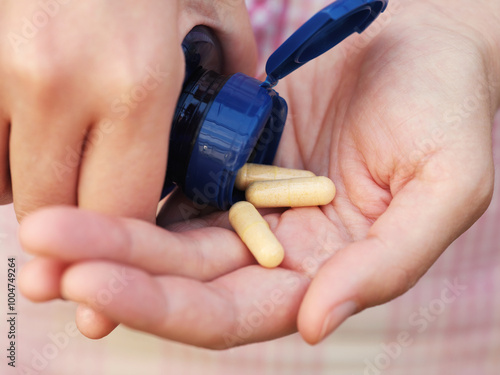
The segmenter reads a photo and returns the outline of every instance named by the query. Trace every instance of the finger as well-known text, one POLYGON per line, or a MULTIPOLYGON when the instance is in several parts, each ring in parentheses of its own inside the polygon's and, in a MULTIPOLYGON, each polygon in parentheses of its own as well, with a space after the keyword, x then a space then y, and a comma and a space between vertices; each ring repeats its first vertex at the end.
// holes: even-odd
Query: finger
MULTIPOLYGON (((15 114, 12 119, 12 126, 10 148, 10 162, 14 205, 18 219, 21 220, 29 213, 40 207, 57 204, 75 205, 77 202, 76 189, 80 163, 81 149, 88 123, 82 113, 61 114, 43 109, 28 100, 27 105, 30 109, 24 108, 24 112, 15 114)), ((60 105, 64 108, 72 106, 68 103, 60 105)))
POLYGON ((88 338, 93 339, 100 339, 108 335, 116 328, 118 324, 109 319, 108 317, 101 313, 96 311, 90 307, 84 304, 80 304, 77 309, 76 316, 76 323, 79 330, 82 334, 88 338))
MULTIPOLYGON (((43 258, 39 257, 32 260, 21 268, 19 276, 19 287, 22 294, 27 298, 34 302, 46 302, 55 299, 61 298, 60 287, 61 276, 68 265, 53 259, 43 258)), ((106 336, 116 328, 117 324, 101 314, 84 305, 80 305, 77 310, 76 315, 76 320, 77 326, 82 334, 89 338, 96 339, 106 336)))
POLYGON ((53 208, 42 210, 30 216, 22 223, 19 233, 21 243, 25 250, 38 256, 55 257, 61 261, 72 262, 90 259, 105 259, 124 263, 141 268, 150 273, 159 274, 179 275, 204 280, 209 280, 255 262, 249 252, 234 232, 221 228, 203 228, 198 230, 179 233, 173 233, 139 220, 117 218, 73 208, 53 208))
POLYGON ((249 16, 243 0, 238 1, 226 1, 224 7, 220 8, 221 15, 219 17, 222 22, 215 29, 222 46, 224 57, 224 73, 228 74, 232 73, 241 72, 254 76, 257 62, 257 50, 256 43, 251 25, 249 16))
MULTIPOLYGON (((11 112, 10 157, 10 167, 14 206, 19 221, 27 214, 42 206, 58 204, 76 205, 77 201, 76 190, 82 150, 88 129, 94 120, 95 98, 79 94, 86 92, 87 84, 86 79, 75 73, 69 57, 63 54, 54 60, 52 55, 42 56, 28 48, 13 56, 12 76, 6 87, 8 91, 7 104, 11 112)), ((56 54, 60 52, 55 44, 56 54)))
POLYGON ((254 75, 257 61, 257 48, 249 17, 244 0, 238 0, 211 2, 200 0, 194 0, 196 1, 186 2, 181 10, 182 14, 180 27, 185 36, 195 25, 205 25, 213 29, 221 45, 224 64, 222 73, 227 74, 233 74, 239 72, 252 76, 254 75))
MULTIPOLYGON (((79 176, 78 193, 78 202, 80 207, 100 212, 142 219, 154 222, 157 208, 165 175, 168 146, 168 137, 172 115, 172 106, 168 104, 167 96, 163 96, 162 105, 150 108, 121 120, 103 120, 90 131, 79 176)), ((170 96, 174 96, 177 90, 173 90, 170 96)))
MULTIPOLYGON (((110 84, 110 89, 100 94, 100 120, 92 128, 89 134, 79 178, 78 191, 78 202, 80 207, 106 213, 142 219, 154 222, 166 171, 168 144, 171 123, 184 76, 184 61, 179 36, 169 28, 168 22, 159 23, 157 18, 142 31, 146 34, 151 34, 150 43, 143 43, 139 52, 150 59, 142 59, 139 63, 135 60, 137 56, 130 56, 127 44, 120 45, 117 50, 128 59, 110 64, 107 79, 110 84), (158 32, 163 37, 157 38, 158 32)), ((99 87, 103 84, 96 80, 92 86, 99 87)), ((171 13, 169 17, 176 17, 171 13)))
POLYGON ((172 277, 163 277, 155 278, 137 269, 103 262, 89 262, 75 265, 68 269, 63 278, 62 291, 66 298, 88 305, 112 319, 133 328, 183 343, 217 349, 221 349, 253 342, 268 340, 295 332, 298 307, 309 280, 289 270, 279 269, 269 270, 255 265, 241 269, 214 282, 206 283, 186 278, 172 277))
MULTIPOLYGON (((365 239, 350 245, 338 252, 321 268, 312 282, 301 307, 298 318, 298 328, 305 340, 312 344, 319 342, 351 315, 366 308, 387 302, 410 289, 455 238, 472 224, 487 207, 491 191, 491 179, 486 178, 477 184, 484 185, 480 190, 468 188, 469 176, 456 178, 446 183, 431 181, 424 182, 420 179, 412 180, 395 196, 388 209, 374 224, 365 239)), ((439 168, 433 170, 438 172, 439 168)))
POLYGON ((61 298, 60 291, 60 279, 68 264, 57 260, 42 257, 38 257, 31 260, 21 268, 19 276, 19 287, 22 294, 27 298, 35 302, 43 302, 61 298))

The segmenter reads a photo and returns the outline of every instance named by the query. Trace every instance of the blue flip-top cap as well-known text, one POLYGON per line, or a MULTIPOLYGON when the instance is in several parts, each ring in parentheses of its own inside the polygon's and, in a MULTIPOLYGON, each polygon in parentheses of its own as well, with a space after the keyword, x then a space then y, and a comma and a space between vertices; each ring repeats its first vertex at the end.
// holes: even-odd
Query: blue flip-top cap
POLYGON ((303 25, 274 52, 267 62, 266 68, 267 78, 262 86, 271 87, 276 85, 278 81, 303 65, 327 51, 355 32, 360 33, 370 25, 387 6, 388 0, 337 0, 319 12, 303 25))
POLYGON ((247 163, 272 164, 287 118, 287 104, 272 87, 281 79, 304 64, 325 52, 354 32, 362 32, 386 7, 389 0, 337 0, 314 16, 295 33, 269 58, 266 70, 268 74, 267 80, 262 82, 240 73, 229 76, 222 76, 216 70, 221 61, 214 56, 218 49, 210 30, 203 27, 194 28, 183 43, 186 60, 186 79, 177 106, 171 131, 167 172, 164 195, 168 194, 175 183, 199 208, 209 205, 225 210, 239 200, 244 199, 244 193, 235 188, 236 174, 247 163))

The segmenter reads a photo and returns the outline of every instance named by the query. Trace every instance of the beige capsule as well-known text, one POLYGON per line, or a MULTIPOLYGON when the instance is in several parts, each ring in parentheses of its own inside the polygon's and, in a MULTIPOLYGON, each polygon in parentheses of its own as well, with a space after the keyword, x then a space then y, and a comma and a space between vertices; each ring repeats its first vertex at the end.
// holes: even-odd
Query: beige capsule
POLYGON ((273 268, 279 266, 283 260, 284 256, 284 249, 271 230, 268 224, 252 204, 248 202, 243 201, 237 203, 232 206, 229 212, 229 221, 236 232, 254 256, 259 264, 267 268, 273 268))
POLYGON ((334 198, 336 191, 335 186, 329 178, 321 176, 316 177, 298 178, 285 180, 254 182, 246 189, 246 200, 258 208, 265 207, 296 207, 319 206, 331 203, 334 198))
POLYGON ((244 191, 252 183, 258 181, 278 180, 295 178, 306 177, 312 177, 316 175, 312 172, 303 170, 282 168, 276 166, 247 163, 238 171, 235 182, 235 187, 240 190, 244 191))

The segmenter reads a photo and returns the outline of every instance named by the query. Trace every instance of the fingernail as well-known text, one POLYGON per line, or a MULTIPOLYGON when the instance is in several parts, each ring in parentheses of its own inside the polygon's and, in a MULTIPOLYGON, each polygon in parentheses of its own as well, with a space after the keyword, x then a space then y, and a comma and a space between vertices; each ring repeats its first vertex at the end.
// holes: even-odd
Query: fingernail
POLYGON ((323 326, 319 337, 319 341, 322 341, 325 337, 329 335, 349 317, 355 313, 357 309, 357 304, 353 301, 347 301, 334 308, 326 318, 323 324, 323 326))

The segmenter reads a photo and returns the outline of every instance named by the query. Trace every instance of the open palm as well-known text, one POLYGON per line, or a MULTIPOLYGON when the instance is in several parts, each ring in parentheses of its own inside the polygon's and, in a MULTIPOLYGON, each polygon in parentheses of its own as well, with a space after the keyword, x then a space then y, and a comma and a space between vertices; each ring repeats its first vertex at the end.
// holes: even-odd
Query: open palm
POLYGON ((391 23, 364 48, 355 48, 355 38, 347 55, 335 50, 303 67, 282 82, 277 90, 286 98, 291 111, 275 163, 281 166, 306 169, 331 178, 337 186, 337 196, 330 206, 263 212, 287 254, 281 267, 270 270, 257 266, 235 233, 230 230, 226 212, 204 213, 176 193, 164 206, 158 219, 168 230, 135 220, 112 218, 68 208, 48 209, 27 218, 21 228, 21 240, 26 250, 40 256, 25 267, 21 276, 23 292, 35 301, 63 297, 90 306, 81 310, 78 318, 82 331, 92 337, 104 335, 117 323, 181 342, 213 348, 222 348, 276 338, 299 330, 307 342, 316 343, 349 316, 365 308, 389 301, 409 289, 455 238, 461 234, 484 212, 491 198, 493 171, 490 136, 492 117, 500 96, 482 48, 485 42, 462 36, 464 31, 424 24, 409 27, 404 17, 391 23))

